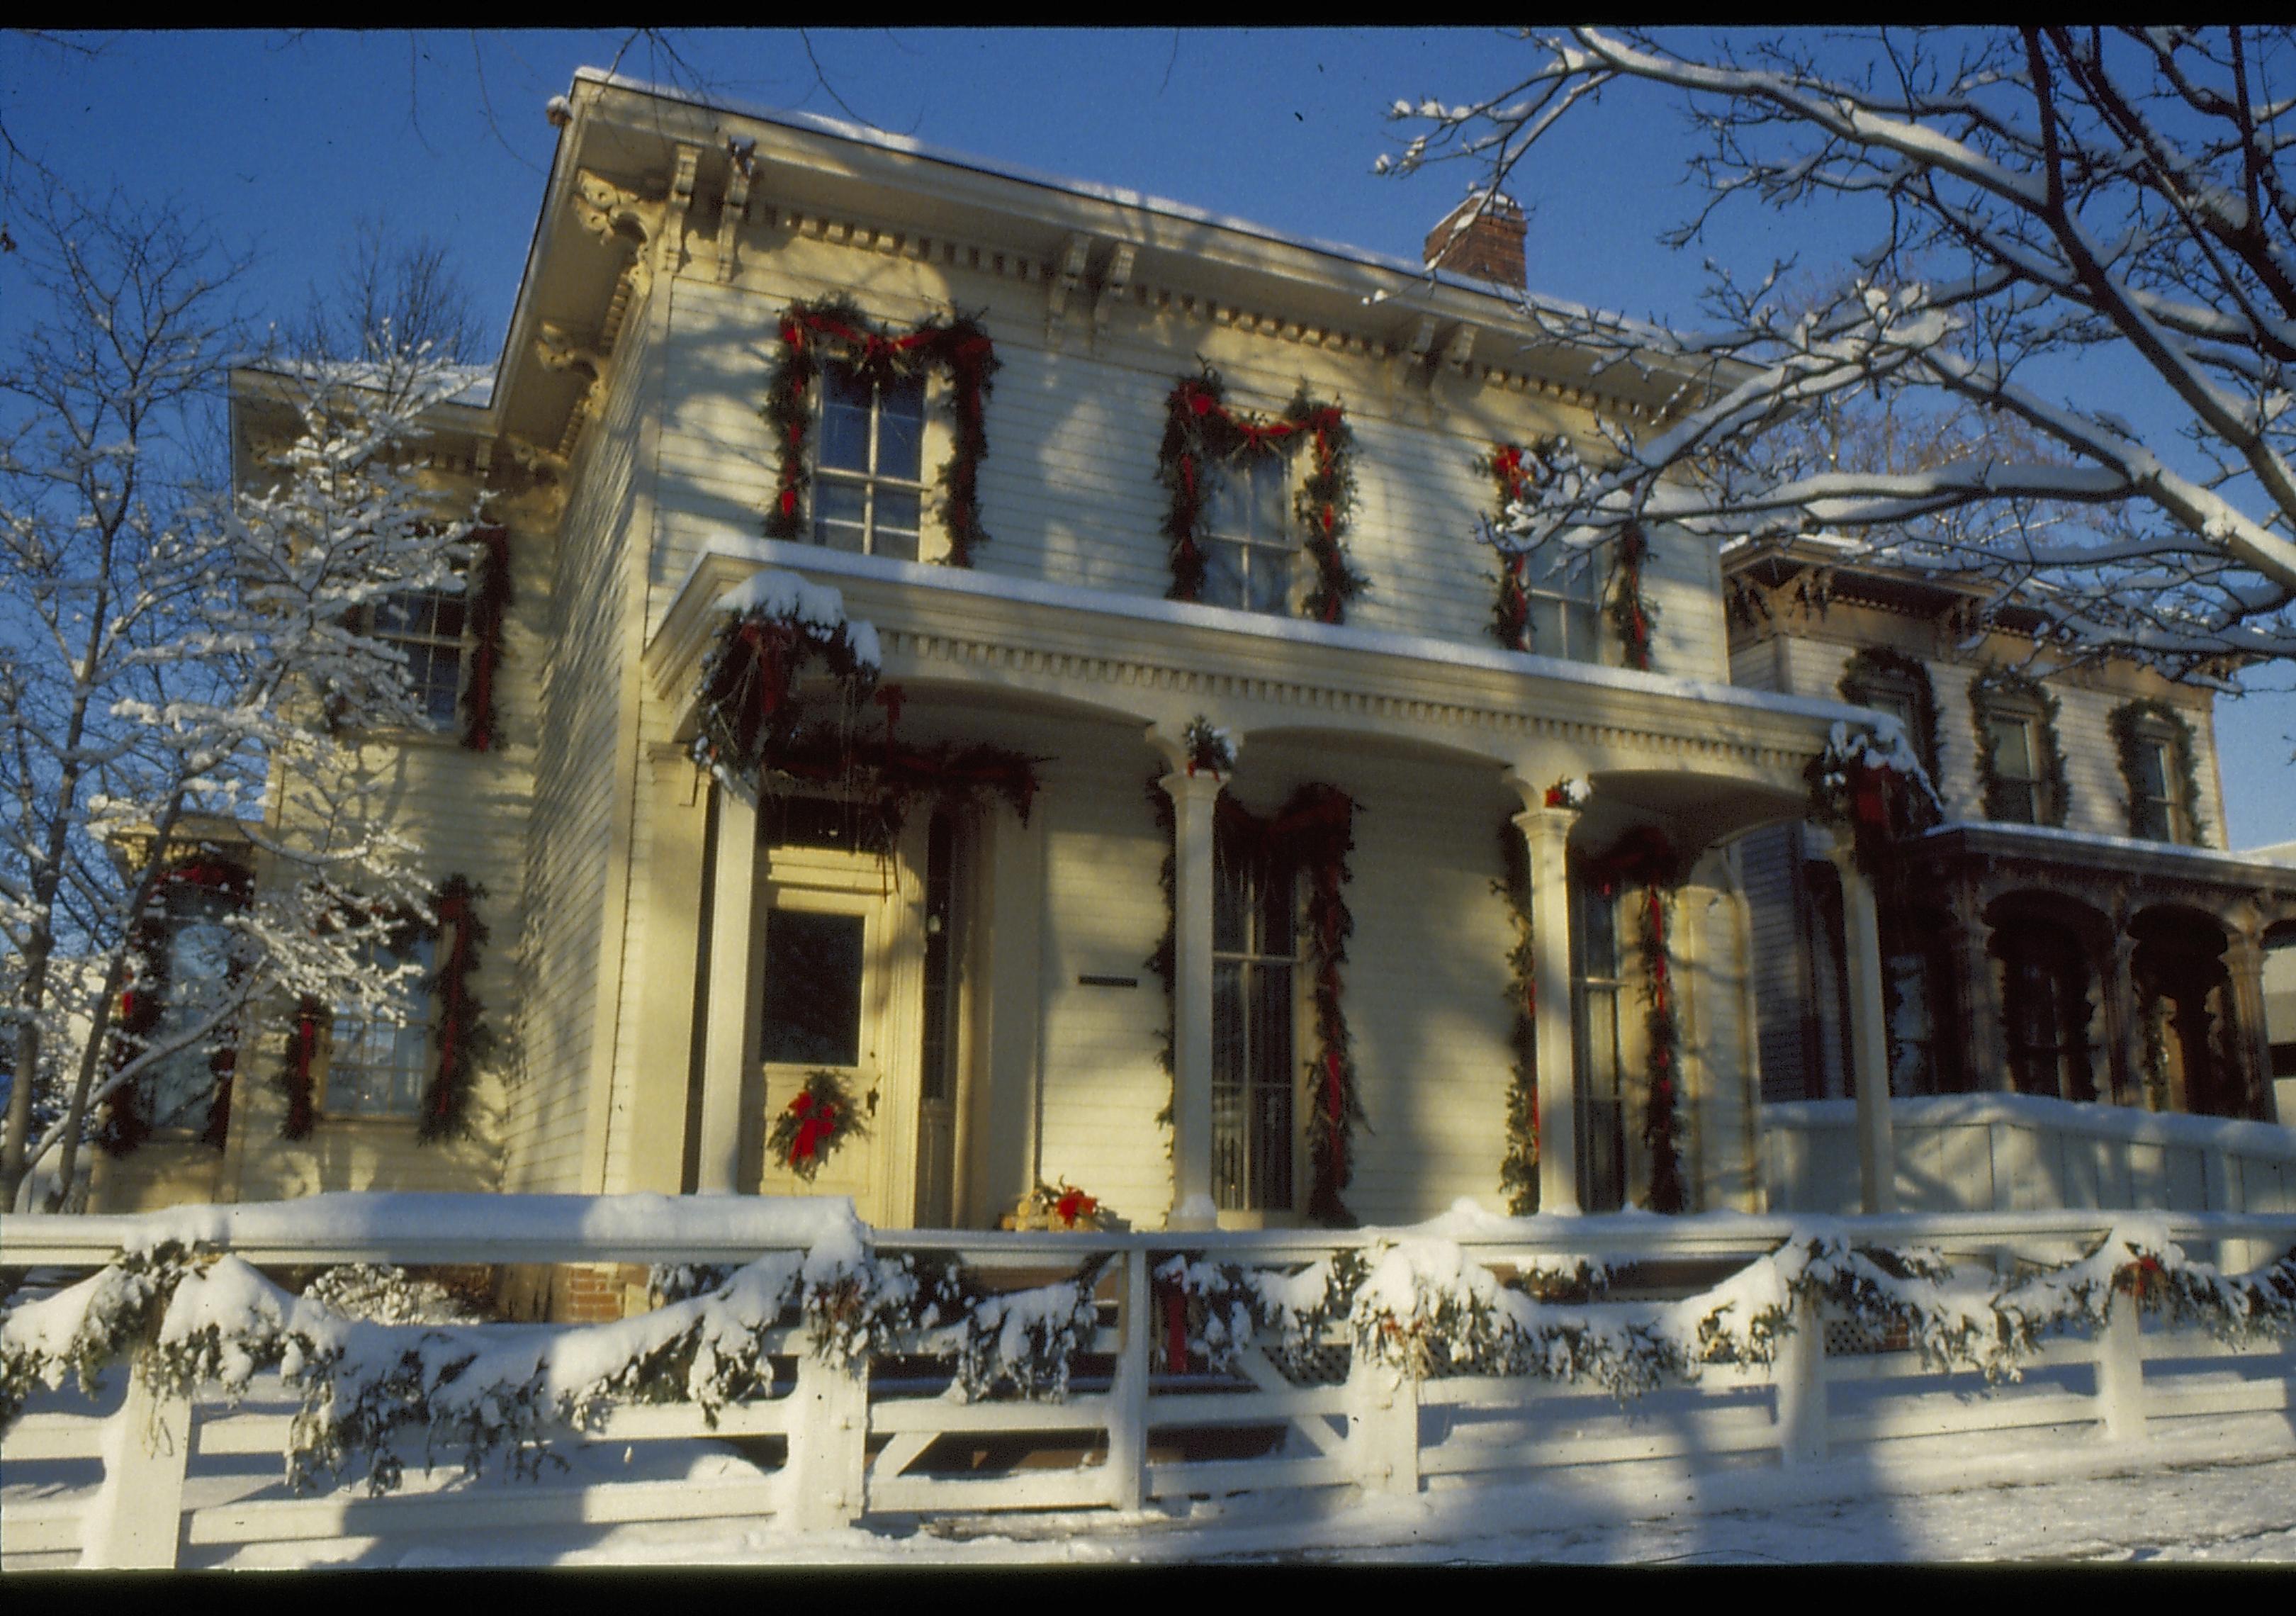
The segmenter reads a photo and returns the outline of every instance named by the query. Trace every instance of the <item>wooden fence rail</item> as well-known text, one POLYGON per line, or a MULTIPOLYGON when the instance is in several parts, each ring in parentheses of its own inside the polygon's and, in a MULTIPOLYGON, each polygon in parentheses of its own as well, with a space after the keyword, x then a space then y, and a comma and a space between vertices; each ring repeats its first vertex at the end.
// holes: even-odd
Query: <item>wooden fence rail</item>
MULTIPOLYGON (((1357 1351, 1332 1383, 1300 1383, 1254 1352, 1227 1373, 1156 1361, 1164 1330, 1153 1270, 1177 1251, 1259 1268, 1310 1261, 1414 1232, 1032 1235, 882 1233, 877 1251, 959 1257, 978 1273, 1034 1283, 1096 1255, 1111 1258, 1096 1293, 1100 1326, 1078 1357, 1067 1401, 959 1401, 933 1364, 883 1358, 839 1369, 809 1357, 800 1327, 769 1334, 771 1390, 728 1406, 711 1426, 692 1405, 619 1407, 566 1446, 575 1461, 568 1479, 481 1487, 410 1470, 402 1492, 373 1498, 350 1489, 301 1497, 249 1464, 287 1447, 293 1395, 269 1376, 239 1407, 161 1395, 139 1370, 111 1413, 74 1412, 65 1393, 40 1399, 0 1444, 0 1546, 12 1565, 169 1566, 250 1545, 600 1527, 622 1522, 773 1519, 795 1530, 837 1529, 878 1516, 1045 1508, 1139 1511, 1166 1500, 1325 1486, 1413 1495, 1432 1477, 1515 1475, 1645 1461, 1690 1471, 1754 1454, 1797 1466, 1860 1448, 1974 1432, 2062 1427, 2135 1443, 2161 1423, 2296 1409, 2296 1353, 2288 1342, 2234 1355, 2204 1334, 2150 1327, 2117 1301, 2103 1331, 2053 1340, 2018 1384, 1971 1398, 1977 1376, 1938 1374, 1887 1341, 1860 1341, 1806 1300, 1773 1365, 1711 1365, 1694 1384, 1659 1390, 1629 1407, 1589 1386, 1527 1378, 1412 1376, 1357 1351), (586 1460, 612 1451, 690 1455, 701 1440, 725 1457, 722 1475, 610 1477, 586 1460)), ((1638 1263, 1653 1299, 1684 1272, 1711 1274, 1767 1255, 1797 1226, 1785 1218, 1527 1219, 1487 1235, 1446 1233, 1472 1261, 1503 1272, 1568 1256, 1638 1263)), ((727 1240, 570 1239, 548 1232, 439 1236, 435 1219, 414 1232, 301 1242, 275 1235, 217 1241, 254 1264, 736 1261, 759 1254, 727 1240)), ((1862 1246, 1933 1247, 2009 1270, 2017 1260, 2061 1261, 2108 1232, 2111 1212, 1993 1213, 1859 1218, 1842 1226, 1862 1246)), ((0 1228, 0 1268, 99 1267, 140 1231, 136 1219, 20 1218, 0 1228)), ((2296 1216, 2167 1216, 2169 1234, 2188 1251, 2296 1246, 2296 1216)))

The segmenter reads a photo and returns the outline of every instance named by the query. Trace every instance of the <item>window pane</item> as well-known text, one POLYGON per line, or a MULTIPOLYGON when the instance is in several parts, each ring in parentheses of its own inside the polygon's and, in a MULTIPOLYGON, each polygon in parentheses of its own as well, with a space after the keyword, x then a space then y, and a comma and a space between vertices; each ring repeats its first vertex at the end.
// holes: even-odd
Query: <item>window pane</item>
POLYGON ((877 475, 913 482, 921 480, 921 461, 923 428, 922 387, 921 380, 886 387, 880 395, 877 475))
POLYGON ((858 1065, 865 923, 863 916, 775 910, 767 924, 765 998, 765 1028, 761 1057, 766 1062, 845 1067, 858 1065))
POLYGON ((2166 800, 2169 795, 2168 783, 2169 774, 2166 746, 2158 742, 2148 742, 2140 746, 2136 755, 2140 788, 2144 796, 2166 800))
POLYGON ((1987 721, 1994 749, 1994 773, 1998 779, 2029 781, 2035 777, 2029 726, 2024 720, 2012 718, 1993 718, 1987 721))
POLYGON ((1230 467, 1219 479, 1218 486, 1204 512, 1204 530, 1211 534, 1241 538, 1250 536, 1250 482, 1244 468, 1230 467))
POLYGON ((379 977, 411 966, 411 975, 398 987, 398 1007, 403 1021, 368 1014, 363 1004, 338 1005, 330 1033, 325 1109, 340 1115, 403 1115, 413 1112, 430 1076, 430 979, 435 958, 433 939, 417 936, 398 950, 368 944, 360 953, 367 972, 379 977))
POLYGON ((1199 598, 1202 603, 1238 608, 1245 604, 1243 562, 1241 545, 1213 540, 1200 544, 1205 559, 1205 574, 1199 598))
POLYGON ((868 472, 869 424, 873 390, 842 367, 833 366, 824 373, 824 406, 819 458, 821 466, 865 472, 868 472))
POLYGON ((906 560, 918 559, 921 501, 918 495, 881 488, 875 493, 875 524, 871 548, 873 554, 906 560))
POLYGON ((866 490, 862 486, 839 481, 823 480, 816 486, 815 507, 815 542, 830 547, 858 554, 865 548, 866 490))
POLYGON ((1254 546, 1245 552, 1247 610, 1266 614, 1286 615, 1290 608, 1292 563, 1288 554, 1271 548, 1254 546))
POLYGON ((1252 537, 1267 543, 1289 543, 1287 519, 1288 462, 1278 456, 1267 456, 1252 461, 1250 467, 1252 537))

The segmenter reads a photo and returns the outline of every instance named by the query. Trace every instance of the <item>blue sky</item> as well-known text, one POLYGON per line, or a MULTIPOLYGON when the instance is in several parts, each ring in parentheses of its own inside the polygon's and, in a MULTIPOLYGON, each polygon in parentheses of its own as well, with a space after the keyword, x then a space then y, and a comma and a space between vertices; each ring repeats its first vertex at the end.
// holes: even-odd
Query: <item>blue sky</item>
MULTIPOLYGON (((291 317, 364 215, 451 243, 484 318, 498 332, 508 318, 554 141, 542 108, 580 65, 608 66, 626 39, 599 31, 111 34, 52 44, 12 35, 0 47, 0 118, 13 145, 85 193, 118 186, 144 198, 173 197, 258 257, 242 289, 250 316, 291 317)), ((1058 174, 1131 187, 1278 227, 1409 258, 1465 186, 1468 169, 1443 165, 1406 179, 1374 177, 1373 160, 1398 144, 1383 110, 1398 98, 1457 101, 1506 87, 1523 47, 1490 30, 844 30, 680 31, 676 65, 643 40, 622 50, 619 70, 750 103, 861 119, 931 144, 1058 174)), ((1852 242, 1752 208, 1731 212, 1705 245, 1677 252, 1656 241, 1695 201, 1682 183, 1688 141, 1678 119, 1653 99, 1615 97, 1517 175, 1513 193, 1531 208, 1529 280, 1542 292, 1678 324, 1695 324, 1703 256, 1750 270, 1798 251, 1805 269, 1824 270, 1852 242)), ((2218 704, 2218 731, 2234 846, 2296 839, 2295 695, 2218 704)), ((21 286, 0 257, 0 328, 21 286)), ((24 159, 7 158, 12 186, 38 183, 24 159)))

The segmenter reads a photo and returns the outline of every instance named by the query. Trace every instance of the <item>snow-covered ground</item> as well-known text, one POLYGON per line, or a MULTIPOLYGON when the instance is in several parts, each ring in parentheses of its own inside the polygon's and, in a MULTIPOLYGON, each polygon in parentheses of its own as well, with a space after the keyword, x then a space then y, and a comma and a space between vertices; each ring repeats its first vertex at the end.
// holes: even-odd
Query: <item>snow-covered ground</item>
POLYGON ((1857 1457, 1788 1472, 1766 1467, 1680 1481, 1623 1469, 1564 1484, 1447 1488, 1414 1499, 1354 1501, 1342 1493, 1235 1501, 1124 1516, 1086 1512, 982 1516, 801 1534, 763 1522, 648 1524, 529 1532, 474 1543, 279 1545, 238 1551, 226 1566, 447 1567, 463 1565, 1134 1564, 1210 1562, 1664 1563, 2208 1561, 2296 1563, 2296 1435, 2287 1416, 2267 1416, 2132 1447, 2095 1446, 2041 1459, 2005 1446, 1973 1454, 1964 1447, 1880 1473, 1857 1457))

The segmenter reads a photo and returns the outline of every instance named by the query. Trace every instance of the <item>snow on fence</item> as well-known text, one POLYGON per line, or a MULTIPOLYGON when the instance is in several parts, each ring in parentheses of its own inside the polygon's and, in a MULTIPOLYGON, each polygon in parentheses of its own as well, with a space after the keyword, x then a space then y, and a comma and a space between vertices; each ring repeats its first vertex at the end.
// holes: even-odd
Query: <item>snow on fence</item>
POLYGON ((47 1281, 15 1294, 0 1333, 1 1461, 0 1544, 12 1566, 199 1564, 271 1544, 402 1542, 645 1522, 770 1518, 800 1531, 891 1517, 1037 1508, 1138 1510, 1168 1500, 1324 1486, 1412 1494, 1436 1477, 1542 1472, 1655 1460, 1678 1472, 1739 1462, 1799 1464, 2004 1431, 2136 1441, 2153 1425, 2296 1409, 2296 1215, 2051 1213, 1908 1214, 1831 1223, 1735 1216, 1496 1219, 1464 1208, 1412 1230, 1172 1235, 869 1233, 842 1203, 655 1198, 327 1196, 299 1202, 117 1218, 16 1218, 0 1228, 0 1270, 47 1281), (358 1324, 262 1277, 265 1266, 655 1263, 659 1308, 609 1325, 358 1324), (2226 1276, 2188 1252, 2234 1245, 2290 1253, 2247 1276, 2226 1276), (134 1366, 95 1397, 53 1386, 108 1360, 134 1366))

